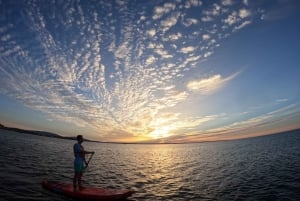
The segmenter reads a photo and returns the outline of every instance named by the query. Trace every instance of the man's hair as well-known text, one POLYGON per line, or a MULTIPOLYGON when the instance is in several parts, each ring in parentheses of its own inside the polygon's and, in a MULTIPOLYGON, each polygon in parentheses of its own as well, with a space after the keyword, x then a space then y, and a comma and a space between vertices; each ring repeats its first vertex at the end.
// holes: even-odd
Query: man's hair
POLYGON ((83 139, 83 136, 82 135, 77 135, 76 139, 77 137, 77 141, 80 141, 78 140, 83 139))

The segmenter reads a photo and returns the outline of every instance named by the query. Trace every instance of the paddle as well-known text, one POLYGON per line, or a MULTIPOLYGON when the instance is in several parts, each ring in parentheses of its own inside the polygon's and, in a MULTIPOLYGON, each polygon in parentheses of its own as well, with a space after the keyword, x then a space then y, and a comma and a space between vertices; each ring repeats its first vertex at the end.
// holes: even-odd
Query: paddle
POLYGON ((86 165, 84 169, 84 171, 87 169, 88 165, 92 158, 95 152, 91 152, 91 154, 86 165))

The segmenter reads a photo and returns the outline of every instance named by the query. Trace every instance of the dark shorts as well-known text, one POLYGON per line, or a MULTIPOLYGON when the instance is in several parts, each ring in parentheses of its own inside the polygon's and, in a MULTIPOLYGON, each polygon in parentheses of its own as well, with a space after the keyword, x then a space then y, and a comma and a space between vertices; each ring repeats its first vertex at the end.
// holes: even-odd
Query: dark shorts
POLYGON ((78 163, 74 162, 74 168, 75 172, 83 172, 84 168, 84 164, 82 163, 78 163))

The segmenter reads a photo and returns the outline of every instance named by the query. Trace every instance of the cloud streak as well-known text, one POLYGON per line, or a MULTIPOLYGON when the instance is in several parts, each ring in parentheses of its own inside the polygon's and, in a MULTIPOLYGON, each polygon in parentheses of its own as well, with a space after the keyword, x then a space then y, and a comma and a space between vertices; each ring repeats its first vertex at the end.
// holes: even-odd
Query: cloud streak
MULTIPOLYGON (((259 136, 264 135, 271 134, 275 132, 282 132, 288 130, 297 129, 300 117, 299 104, 292 104, 287 106, 286 106, 255 117, 244 120, 238 120, 231 124, 201 131, 192 131, 183 136, 184 135, 175 135, 164 140, 166 142, 178 143, 187 142, 215 141, 218 140, 228 140, 246 138, 259 136), (278 129, 278 125, 280 125, 282 129, 278 129)), ((226 117, 227 115, 217 115, 207 119, 208 121, 226 117)))
POLYGON ((212 119, 213 117, 180 119, 186 115, 176 112, 176 106, 185 102, 193 91, 205 95, 221 90, 225 85, 236 77, 238 73, 224 78, 220 73, 198 80, 189 80, 186 75, 193 69, 201 67, 201 63, 210 57, 223 40, 231 35, 233 31, 238 31, 246 27, 256 17, 247 5, 247 1, 237 6, 233 1, 224 1, 220 4, 214 3, 204 6, 202 1, 190 0, 181 2, 157 4, 150 2, 144 4, 140 1, 136 5, 130 1, 115 2, 107 1, 99 1, 94 3, 75 1, 51 2, 29 1, 19 1, 20 6, 11 7, 10 2, 2 2, 2 8, 11 8, 13 12, 5 12, 1 14, 8 21, 1 22, 0 33, 0 92, 14 98, 29 108, 48 114, 50 119, 54 119, 90 129, 97 132, 97 139, 103 140, 146 139, 152 137, 167 137, 170 133, 192 128, 212 119), (184 79, 188 79, 187 85, 183 88, 178 85, 184 79), (22 17, 17 19, 13 16, 22 17))
POLYGON ((226 85, 226 83, 227 83, 236 77, 239 73, 236 73, 232 75, 223 79, 221 75, 219 75, 219 74, 211 76, 211 77, 203 79, 190 81, 187 85, 187 88, 191 91, 195 91, 203 94, 207 94, 212 93, 220 89, 226 85))

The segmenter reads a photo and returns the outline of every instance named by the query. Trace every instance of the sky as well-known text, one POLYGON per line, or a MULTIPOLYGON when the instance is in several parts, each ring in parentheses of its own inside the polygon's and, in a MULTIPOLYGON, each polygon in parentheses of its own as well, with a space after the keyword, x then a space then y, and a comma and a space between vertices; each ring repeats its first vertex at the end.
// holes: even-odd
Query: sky
POLYGON ((49 1, 27 0, 0 0, 0 123, 8 126, 53 132, 65 136, 75 136, 81 133, 86 138, 108 142, 164 142, 177 143, 238 139, 270 134, 300 128, 300 2, 296 0, 173 0, 169 1, 161 0, 89 0, 55 0, 49 1))

